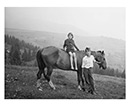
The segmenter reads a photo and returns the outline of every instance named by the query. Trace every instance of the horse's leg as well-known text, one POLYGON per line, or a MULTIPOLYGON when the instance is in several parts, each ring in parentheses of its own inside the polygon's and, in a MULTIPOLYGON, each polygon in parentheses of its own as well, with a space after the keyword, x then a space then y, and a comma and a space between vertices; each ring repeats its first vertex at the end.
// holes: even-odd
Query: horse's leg
POLYGON ((80 83, 81 79, 80 77, 80 73, 78 69, 77 71, 77 75, 78 85, 78 89, 81 90, 82 90, 80 83))
POLYGON ((41 87, 40 79, 43 72, 44 71, 39 69, 39 70, 37 74, 37 80, 36 85, 39 90, 42 90, 41 87))
POLYGON ((82 90, 85 91, 85 87, 84 80, 83 71, 85 70, 81 69, 80 68, 80 72, 78 73, 80 73, 80 77, 82 82, 82 90))
POLYGON ((40 81, 42 74, 43 74, 46 80, 46 77, 45 70, 44 70, 46 66, 45 65, 44 63, 41 68, 40 64, 39 66, 39 70, 37 74, 37 80, 36 85, 39 90, 42 90, 41 85, 41 81, 40 83, 41 79, 40 81))
POLYGON ((53 71, 53 68, 52 67, 48 67, 47 69, 47 73, 46 78, 49 83, 50 87, 54 89, 55 91, 55 87, 51 80, 51 75, 53 71))
POLYGON ((36 55, 37 62, 39 70, 37 74, 37 80, 36 85, 39 90, 42 90, 40 80, 41 76, 44 72, 44 70, 46 66, 44 62, 42 57, 41 50, 39 50, 36 55))
POLYGON ((79 69, 77 72, 78 84, 78 89, 81 90, 85 91, 84 86, 84 81, 82 73, 82 69, 79 69), (81 83, 80 83, 82 80, 82 86, 81 88, 81 83))

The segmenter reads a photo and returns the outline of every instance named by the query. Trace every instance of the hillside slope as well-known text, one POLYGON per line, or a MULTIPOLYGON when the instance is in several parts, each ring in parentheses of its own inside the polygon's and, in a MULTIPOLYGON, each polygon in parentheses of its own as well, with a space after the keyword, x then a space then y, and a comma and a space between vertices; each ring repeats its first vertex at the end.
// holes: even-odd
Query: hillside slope
POLYGON ((89 94, 86 92, 81 91, 77 89, 77 85, 76 72, 74 72, 70 71, 70 72, 59 70, 54 70, 53 74, 52 75, 52 80, 55 86, 56 86, 56 90, 52 90, 49 86, 47 82, 42 77, 42 91, 39 91, 36 87, 36 75, 38 70, 37 67, 30 67, 12 66, 5 66, 5 98, 8 99, 125 99, 125 79, 107 76, 97 75, 98 74, 93 75, 94 77, 95 82, 95 86, 97 93, 98 94, 94 95, 89 94))
MULTIPOLYGON (((80 49, 85 49, 86 46, 88 46, 92 48, 92 50, 104 50, 105 52, 108 65, 110 67, 117 69, 122 72, 125 68, 125 41, 111 38, 104 37, 100 36, 96 37, 92 36, 93 37, 89 36, 75 35, 75 38, 74 38, 77 45, 80 49)), ((66 39, 66 34, 64 33, 57 33, 53 32, 39 31, 26 30, 16 29, 12 29, 6 28, 5 30, 5 34, 8 34, 20 39, 20 40, 24 40, 26 42, 30 43, 34 45, 40 46, 42 48, 48 46, 55 46, 60 47, 62 48, 64 40, 66 39)))

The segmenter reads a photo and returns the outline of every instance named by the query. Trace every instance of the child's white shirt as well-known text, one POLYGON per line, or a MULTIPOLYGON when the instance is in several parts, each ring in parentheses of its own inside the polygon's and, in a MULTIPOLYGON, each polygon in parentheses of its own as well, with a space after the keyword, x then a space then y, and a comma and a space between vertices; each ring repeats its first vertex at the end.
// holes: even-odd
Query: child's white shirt
POLYGON ((89 56, 91 57, 85 56, 83 57, 82 62, 82 68, 88 68, 93 67, 94 64, 92 63, 96 61, 93 55, 89 56))

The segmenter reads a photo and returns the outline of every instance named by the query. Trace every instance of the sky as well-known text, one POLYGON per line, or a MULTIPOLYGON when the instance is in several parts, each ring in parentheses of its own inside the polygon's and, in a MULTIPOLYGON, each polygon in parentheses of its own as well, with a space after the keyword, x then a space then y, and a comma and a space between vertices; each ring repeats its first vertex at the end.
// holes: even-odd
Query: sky
POLYGON ((125 8, 121 7, 100 7, 102 8, 96 7, 60 7, 62 8, 58 7, 33 7, 6 7, 5 10, 5 27, 8 28, 16 28, 38 30, 56 30, 57 27, 58 30, 58 27, 65 25, 67 28, 67 24, 69 26, 73 26, 80 29, 79 31, 84 31, 90 33, 95 36, 103 36, 115 38, 125 40, 125 8), (59 25, 54 28, 51 27, 50 29, 51 24, 53 26, 57 25, 55 24, 58 24, 59 25), (50 23, 47 25, 50 27, 47 27, 46 23, 50 23))

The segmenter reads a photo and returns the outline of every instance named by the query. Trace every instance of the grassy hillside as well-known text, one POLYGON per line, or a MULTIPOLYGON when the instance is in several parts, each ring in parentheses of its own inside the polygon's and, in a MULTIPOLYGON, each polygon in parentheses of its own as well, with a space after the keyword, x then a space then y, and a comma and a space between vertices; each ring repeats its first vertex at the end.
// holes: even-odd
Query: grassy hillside
MULTIPOLYGON (((111 38, 103 37, 97 37, 83 36, 79 34, 74 36, 76 37, 74 38, 78 47, 81 49, 85 49, 86 46, 88 46, 92 48, 92 50, 105 50, 108 66, 116 69, 117 67, 119 71, 123 71, 125 67, 125 41, 111 38)), ((25 41, 41 47, 41 48, 44 47, 52 45, 54 46, 61 47, 63 46, 63 43, 66 38, 67 33, 57 33, 42 31, 23 30, 14 29, 5 28, 5 34, 8 34, 25 41)))
POLYGON ((30 67, 12 66, 5 66, 5 98, 8 99, 51 99, 80 99, 102 99, 100 98, 107 99, 125 99, 125 79, 107 76, 97 75, 92 75, 94 76, 95 84, 96 89, 98 94, 97 95, 93 95, 86 93, 88 92, 79 91, 77 88, 77 86, 76 73, 71 71, 70 72, 59 70, 54 70, 52 77, 52 81, 53 81, 56 87, 56 90, 52 90, 49 86, 47 82, 42 77, 42 85, 43 91, 41 91, 37 90, 36 85, 36 75, 38 70, 37 67, 30 67))

